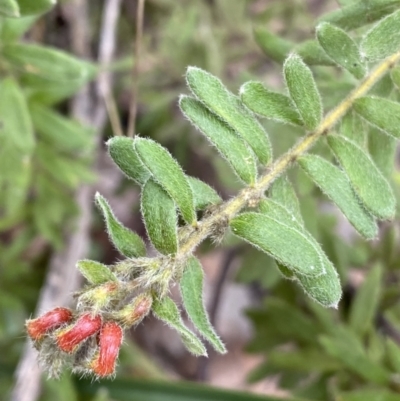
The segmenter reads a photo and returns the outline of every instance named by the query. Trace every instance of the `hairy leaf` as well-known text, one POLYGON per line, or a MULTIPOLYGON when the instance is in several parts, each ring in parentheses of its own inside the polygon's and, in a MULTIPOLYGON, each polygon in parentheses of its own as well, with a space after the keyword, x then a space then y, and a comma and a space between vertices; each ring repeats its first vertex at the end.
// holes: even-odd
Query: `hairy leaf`
POLYGON ((327 22, 323 22, 317 26, 316 32, 318 41, 327 54, 333 61, 347 70, 357 78, 363 78, 367 70, 364 62, 361 57, 358 47, 354 40, 343 30, 327 22))
POLYGON ((355 192, 363 202, 368 210, 374 215, 382 219, 388 219, 394 217, 396 201, 392 189, 387 181, 368 155, 356 144, 345 137, 330 135, 328 138, 328 142, 340 163, 347 174, 355 192))
POLYGON ((149 179, 143 187, 141 198, 141 210, 146 228, 149 238, 156 249, 161 253, 167 255, 172 254, 176 254, 178 250, 177 221, 176 207, 174 202, 165 190, 152 179, 149 179))
POLYGON ((322 191, 334 202, 360 234, 369 239, 375 238, 378 232, 378 228, 375 220, 371 214, 361 205, 345 173, 336 166, 316 155, 304 155, 297 160, 299 164, 322 191))
POLYGON ((302 221, 297 220, 296 216, 293 214, 281 204, 271 199, 266 198, 261 200, 258 206, 259 212, 288 226, 293 226, 297 229, 304 232, 304 227, 302 221))
POLYGON ((398 66, 394 68, 393 68, 391 72, 391 78, 393 82, 399 90, 400 88, 400 67, 398 66))
POLYGON ((299 275, 317 276, 325 273, 325 268, 323 264, 323 253, 316 241, 311 238, 293 226, 289 226, 264 214, 251 212, 241 214, 231 220, 230 226, 234 234, 275 258, 279 262, 291 269, 299 275))
POLYGON ((111 157, 114 162, 127 177, 133 180, 140 185, 144 185, 151 175, 150 171, 146 168, 140 159, 134 148, 134 143, 133 139, 125 137, 113 137, 107 141, 108 150, 111 157))
POLYGON ((180 283, 180 287, 183 303, 189 317, 200 334, 220 353, 226 353, 226 348, 216 333, 210 322, 204 305, 203 296, 203 270, 201 264, 195 257, 192 257, 187 260, 180 283))
POLYGON ((189 119, 211 142, 228 162, 241 180, 248 184, 254 184, 257 176, 257 170, 254 155, 242 138, 237 135, 235 131, 209 111, 201 102, 193 98, 186 96, 181 96, 180 101, 180 106, 182 111, 189 119))
POLYGON ((180 166, 177 162, 164 147, 151 140, 137 137, 134 142, 135 149, 143 163, 152 174, 154 178, 165 190, 174 201, 180 210, 183 218, 187 223, 192 224, 196 221, 196 215, 194 207, 193 193, 187 179, 180 166))
POLYGON ((296 106, 299 113, 307 129, 312 130, 318 126, 322 117, 322 105, 320 96, 311 71, 297 54, 291 54, 285 62, 284 67, 284 74, 288 90, 291 98, 296 106))
POLYGON ((188 181, 191 188, 193 192, 194 200, 194 205, 196 210, 201 210, 206 208, 212 205, 216 205, 222 202, 221 198, 214 189, 202 181, 198 179, 193 177, 187 176, 188 181))
POLYGON ((368 147, 370 155, 374 162, 386 179, 390 181, 395 163, 397 144, 397 140, 391 136, 387 135, 381 131, 373 127, 371 127, 369 131, 368 142, 368 147))
POLYGON ((398 139, 400 138, 400 103, 383 98, 370 96, 357 99, 354 104, 355 111, 361 115, 366 121, 390 135, 398 139))
POLYGON ((365 127, 366 123, 359 115, 354 112, 356 111, 351 111, 346 114, 342 119, 340 125, 340 133, 344 136, 350 139, 356 143, 362 148, 366 148, 368 140, 368 131, 365 127))
POLYGON ((241 98, 243 102, 250 110, 263 117, 282 122, 297 125, 302 125, 301 119, 293 103, 289 97, 269 90, 260 82, 247 82, 241 87, 240 92, 241 98))
POLYGON ((145 256, 146 252, 146 247, 142 240, 138 235, 122 225, 116 218, 113 213, 112 210, 106 200, 97 192, 95 196, 96 203, 104 218, 106 223, 107 229, 110 239, 120 253, 127 257, 131 258, 145 256))
POLYGON ((176 330, 180 335, 184 344, 189 351, 193 354, 199 356, 206 356, 207 354, 206 348, 204 346, 194 333, 189 330, 184 324, 181 318, 178 308, 174 302, 169 298, 169 297, 165 297, 160 300, 154 300, 153 303, 152 310, 156 317, 163 321, 168 325, 176 330))
POLYGON ((111 271, 108 267, 98 262, 90 260, 81 260, 77 262, 77 268, 89 283, 96 285, 104 283, 110 281, 117 281, 116 277, 111 271))
POLYGON ((20 12, 18 4, 15 0, 0 0, 0 14, 5 16, 8 17, 18 17, 20 16, 20 12))
POLYGON ((400 31, 399 27, 400 23, 400 9, 384 18, 371 28, 365 35, 360 45, 362 54, 370 61, 376 61, 387 57, 394 53, 398 52, 400 48, 400 31))
POLYGON ((224 121, 238 133, 249 145, 259 160, 261 164, 268 164, 272 158, 272 151, 268 136, 261 125, 247 108, 243 106, 238 98, 228 91, 219 79, 204 70, 194 67, 189 67, 186 74, 187 81, 190 88, 194 95, 214 113, 224 121))

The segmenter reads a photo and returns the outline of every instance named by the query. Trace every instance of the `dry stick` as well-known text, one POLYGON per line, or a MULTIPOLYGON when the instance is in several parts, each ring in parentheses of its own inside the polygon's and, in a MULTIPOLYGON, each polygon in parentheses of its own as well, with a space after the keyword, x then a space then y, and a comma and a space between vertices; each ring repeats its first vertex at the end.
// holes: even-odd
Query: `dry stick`
POLYGON ((138 94, 140 66, 141 47, 142 43, 143 30, 144 12, 145 0, 138 0, 137 8, 136 21, 136 31, 135 46, 134 63, 132 73, 132 86, 130 107, 129 114, 129 118, 127 134, 128 137, 133 137, 135 134, 135 129, 137 112, 138 102, 138 94))
MULTIPOLYGON (((93 189, 88 185, 82 185, 76 194, 75 200, 81 213, 76 223, 75 231, 69 238, 68 242, 63 250, 53 256, 49 264, 49 270, 37 304, 35 316, 56 306, 69 304, 71 300, 71 292, 77 289, 80 282, 79 276, 75 265, 77 260, 83 258, 87 255, 89 244, 89 233, 91 224, 93 189)), ((41 372, 37 362, 37 353, 27 341, 15 374, 15 384, 11 396, 11 401, 34 401, 38 399, 40 392, 41 372)), ((72 108, 72 115, 85 123, 89 123, 98 131, 98 148, 100 144, 101 135, 106 119, 106 113, 104 109, 104 103, 100 101, 102 92, 100 87, 109 88, 111 76, 106 74, 99 77, 95 88, 96 100, 90 96, 88 89, 85 89, 75 97, 72 108)), ((107 0, 104 8, 100 42, 99 47, 99 58, 102 63, 107 64, 111 62, 114 53, 116 24, 118 18, 121 0, 107 0)), ((70 5, 73 42, 74 52, 82 56, 90 56, 88 51, 90 40, 89 35, 87 1, 83 0, 76 0, 70 5)))

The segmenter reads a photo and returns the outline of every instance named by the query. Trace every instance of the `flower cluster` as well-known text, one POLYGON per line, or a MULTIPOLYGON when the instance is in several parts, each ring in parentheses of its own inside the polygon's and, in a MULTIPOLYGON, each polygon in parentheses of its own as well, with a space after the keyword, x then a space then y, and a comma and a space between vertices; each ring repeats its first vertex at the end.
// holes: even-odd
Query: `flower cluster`
POLYGON ((27 332, 39 352, 39 356, 42 363, 51 376, 58 376, 65 365, 69 365, 74 371, 99 377, 107 377, 114 374, 119 351, 123 340, 123 331, 142 320, 150 311, 153 299, 149 293, 143 293, 115 312, 103 311, 95 311, 74 312, 66 308, 58 307, 35 319, 28 320, 26 324, 27 332))

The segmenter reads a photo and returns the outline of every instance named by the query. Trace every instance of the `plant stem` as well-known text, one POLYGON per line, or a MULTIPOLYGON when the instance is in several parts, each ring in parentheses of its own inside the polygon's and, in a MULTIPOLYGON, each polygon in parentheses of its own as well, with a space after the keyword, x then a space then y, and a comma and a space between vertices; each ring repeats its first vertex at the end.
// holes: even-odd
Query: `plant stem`
POLYGON ((132 71, 132 84, 131 99, 129 115, 129 120, 127 134, 128 137, 133 137, 135 134, 135 127, 136 123, 138 91, 139 81, 139 72, 141 50, 143 31, 144 9, 145 4, 145 0, 138 0, 137 3, 136 28, 135 49, 133 70, 132 71))
POLYGON ((279 176, 291 166, 297 159, 300 156, 306 152, 317 142, 319 138, 327 134, 351 108, 356 99, 365 95, 396 63, 400 61, 400 51, 387 58, 378 65, 345 99, 330 112, 326 115, 317 128, 304 137, 290 150, 275 161, 272 165, 268 166, 268 171, 263 175, 259 179, 252 187, 248 187, 242 190, 236 197, 220 206, 216 212, 198 223, 198 225, 191 235, 184 239, 180 244, 177 258, 184 259, 192 254, 193 250, 206 238, 212 233, 215 227, 226 223, 236 215, 241 209, 247 205, 250 200, 259 198, 279 176))

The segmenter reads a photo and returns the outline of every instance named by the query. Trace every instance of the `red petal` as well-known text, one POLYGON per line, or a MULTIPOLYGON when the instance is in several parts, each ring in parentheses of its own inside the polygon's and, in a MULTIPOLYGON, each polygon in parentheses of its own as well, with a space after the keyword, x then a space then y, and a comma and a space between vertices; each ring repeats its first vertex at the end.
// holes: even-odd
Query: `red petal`
POLYGON ((26 324, 27 331, 29 336, 34 340, 38 340, 42 338, 45 334, 63 325, 64 324, 69 323, 72 319, 72 313, 69 309, 60 307, 52 310, 46 313, 40 317, 32 320, 28 320, 26 324))
POLYGON ((114 322, 108 322, 103 325, 100 334, 99 346, 100 350, 98 356, 92 361, 91 367, 94 373, 101 377, 112 375, 115 370, 116 361, 118 356, 120 347, 122 343, 123 331, 120 325, 114 322))
POLYGON ((65 352, 70 352, 74 351, 75 347, 83 341, 100 330, 102 321, 100 316, 96 316, 92 317, 89 313, 84 315, 82 315, 72 327, 62 332, 57 335, 57 343, 59 348, 65 352))

